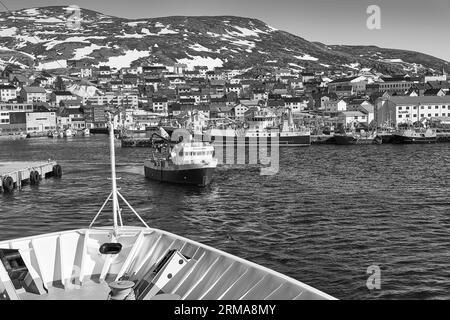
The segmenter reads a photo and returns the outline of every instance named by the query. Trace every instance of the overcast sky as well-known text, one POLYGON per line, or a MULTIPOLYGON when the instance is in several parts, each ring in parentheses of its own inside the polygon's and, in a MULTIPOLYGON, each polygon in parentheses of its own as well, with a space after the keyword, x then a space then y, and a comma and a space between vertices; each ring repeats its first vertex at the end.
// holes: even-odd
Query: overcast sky
POLYGON ((234 15, 255 18, 259 19, 278 29, 287 31, 312 41, 318 41, 328 44, 371 44, 383 47, 413 50, 429 54, 450 61, 450 43, 448 34, 450 30, 450 0, 303 0, 156 0, 32 0, 0 0, 11 10, 41 6, 72 4, 120 17, 133 18, 159 17, 173 15, 234 15), (369 30, 366 26, 368 15, 365 11, 369 5, 378 5, 381 9, 381 30, 369 30))

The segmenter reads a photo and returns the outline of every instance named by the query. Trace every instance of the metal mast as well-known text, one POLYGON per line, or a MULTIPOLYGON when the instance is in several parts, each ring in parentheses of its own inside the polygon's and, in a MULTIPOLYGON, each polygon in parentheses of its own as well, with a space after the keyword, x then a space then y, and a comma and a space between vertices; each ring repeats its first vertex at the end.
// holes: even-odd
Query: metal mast
POLYGON ((108 124, 109 139, 110 155, 112 188, 111 192, 94 218, 89 226, 91 228, 100 214, 102 212, 108 201, 112 199, 113 205, 113 215, 114 231, 117 232, 120 222, 120 226, 123 226, 122 218, 121 214, 121 210, 118 199, 122 199, 122 200, 144 225, 145 227, 150 228, 147 224, 121 194, 118 190, 117 185, 117 181, 115 163, 114 129, 113 122, 113 118, 114 112, 107 110, 108 116, 108 124))
POLYGON ((113 209, 114 229, 116 230, 118 226, 118 211, 120 211, 117 194, 118 194, 116 177, 115 160, 114 134, 113 120, 112 113, 108 111, 108 121, 109 137, 110 153, 111 169, 112 191, 113 209))

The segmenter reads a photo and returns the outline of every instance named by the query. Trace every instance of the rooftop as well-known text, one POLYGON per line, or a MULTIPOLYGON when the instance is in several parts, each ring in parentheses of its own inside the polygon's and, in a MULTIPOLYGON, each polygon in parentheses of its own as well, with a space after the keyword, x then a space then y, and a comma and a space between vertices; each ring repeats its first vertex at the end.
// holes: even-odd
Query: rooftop
POLYGON ((441 96, 443 97, 435 96, 419 96, 415 97, 407 96, 391 96, 393 97, 389 97, 386 99, 398 105, 405 105, 410 104, 408 105, 419 104, 450 104, 450 96, 441 96))

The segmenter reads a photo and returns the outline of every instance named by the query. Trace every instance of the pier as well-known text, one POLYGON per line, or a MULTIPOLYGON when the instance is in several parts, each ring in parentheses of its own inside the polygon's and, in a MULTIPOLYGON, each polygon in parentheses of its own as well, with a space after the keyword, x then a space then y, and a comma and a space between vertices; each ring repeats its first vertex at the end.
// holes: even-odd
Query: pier
POLYGON ((56 161, 49 161, 45 162, 0 162, 0 192, 11 192, 14 188, 21 189, 23 184, 38 184, 41 179, 53 176, 58 178, 62 176, 62 170, 60 165, 58 165, 56 161))

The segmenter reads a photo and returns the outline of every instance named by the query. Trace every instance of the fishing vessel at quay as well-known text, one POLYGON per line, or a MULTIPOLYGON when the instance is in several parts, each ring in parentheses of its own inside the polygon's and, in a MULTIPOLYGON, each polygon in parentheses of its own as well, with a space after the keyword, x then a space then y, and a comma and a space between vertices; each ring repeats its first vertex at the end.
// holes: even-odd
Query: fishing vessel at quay
POLYGON ((427 129, 423 128, 408 128, 406 129, 398 130, 392 135, 391 142, 395 144, 422 144, 437 143, 437 135, 436 130, 428 128, 427 129))
POLYGON ((345 145, 368 144, 382 144, 383 141, 381 137, 377 136, 377 134, 375 133, 363 132, 355 133, 357 132, 345 132, 343 133, 335 133, 334 136, 334 140, 335 144, 340 145, 345 145))
POLYGON ((24 238, 12 239, 0 242, 0 299, 23 300, 63 300, 67 299, 80 300, 132 300, 136 299, 151 300, 210 299, 214 300, 285 299, 334 299, 333 297, 310 286, 280 273, 216 249, 168 232, 149 227, 118 190, 115 165, 114 135, 110 116, 109 131, 112 190, 88 228, 43 234, 24 238), (119 199, 139 220, 144 226, 124 226, 119 199), (113 225, 99 227, 94 224, 109 202, 112 202, 113 225))
POLYGON ((311 134, 309 129, 296 126, 293 121, 291 112, 288 113, 288 118, 280 122, 280 117, 272 112, 267 110, 263 110, 260 108, 254 107, 246 112, 245 117, 245 126, 238 126, 234 125, 223 128, 212 127, 203 132, 203 141, 209 141, 214 142, 214 145, 226 145, 230 144, 239 145, 249 145, 253 144, 260 145, 271 145, 297 147, 302 146, 311 146, 311 134))

